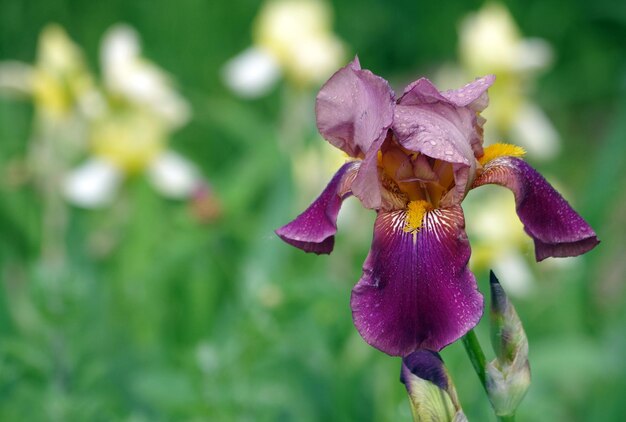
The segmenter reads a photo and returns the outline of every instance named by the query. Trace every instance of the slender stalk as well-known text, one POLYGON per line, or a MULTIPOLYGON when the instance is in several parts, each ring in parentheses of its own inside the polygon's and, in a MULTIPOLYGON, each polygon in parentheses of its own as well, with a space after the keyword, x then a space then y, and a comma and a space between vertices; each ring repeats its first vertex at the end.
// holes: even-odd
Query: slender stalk
MULTIPOLYGON (((486 370, 486 359, 477 337, 473 329, 472 328, 462 339, 462 341, 471 363, 486 393, 489 395, 487 387, 486 370)), ((503 416, 497 414, 496 416, 499 422, 515 422, 515 414, 503 416)))
POLYGON ((462 339, 462 341, 473 367, 478 376, 483 387, 487 393, 486 376, 486 359, 477 337, 473 329, 472 328, 462 339))

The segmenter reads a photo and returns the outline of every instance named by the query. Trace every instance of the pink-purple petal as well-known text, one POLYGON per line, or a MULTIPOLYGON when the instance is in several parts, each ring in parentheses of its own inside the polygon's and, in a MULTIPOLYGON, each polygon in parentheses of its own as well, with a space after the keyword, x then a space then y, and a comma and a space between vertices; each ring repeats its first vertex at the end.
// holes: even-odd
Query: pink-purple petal
POLYGON ((588 224, 550 184, 541 175, 522 159, 507 156, 497 158, 486 164, 483 174, 474 181, 474 187, 486 184, 497 184, 511 189, 515 197, 517 214, 524 225, 526 233, 533 238, 535 245, 535 252, 536 260, 540 261, 548 257, 566 257, 580 255, 594 248, 599 242, 594 231, 588 224))
POLYGON ((398 101, 398 104, 407 106, 414 105, 431 104, 442 101, 446 102, 447 100, 432 82, 426 78, 421 78, 408 85, 405 89, 403 94, 398 101))
POLYGON ((378 161, 378 152, 381 148, 386 138, 381 137, 372 145, 364 158, 352 185, 352 192, 361 202, 364 207, 370 209, 379 209, 381 206, 381 188, 379 180, 378 161))
POLYGON ((357 161, 344 164, 333 177, 322 193, 307 209, 291 222, 276 230, 276 234, 284 241, 306 252, 312 252, 318 254, 327 254, 331 252, 334 246, 334 236, 337 230, 337 217, 343 201, 351 195, 350 186, 361 163, 357 161))
POLYGON ((316 107, 317 124, 319 131, 326 140, 352 157, 361 157, 370 150, 371 145, 381 137, 384 137, 393 120, 394 100, 394 95, 387 81, 367 70, 361 69, 357 58, 334 74, 321 89, 317 96, 316 107))
POLYGON ((403 94, 398 101, 398 104, 407 106, 414 105, 430 104, 438 102, 444 102, 456 107, 464 107, 469 106, 473 111, 479 112, 485 109, 488 104, 487 90, 495 81, 495 75, 487 75, 473 81, 458 89, 449 90, 440 92, 434 84, 426 78, 421 78, 406 87, 403 94))
POLYGON ((455 183, 456 187, 452 203, 459 203, 465 195, 470 177, 475 173, 475 155, 478 149, 482 155, 482 133, 476 123, 476 113, 468 108, 456 108, 444 102, 439 102, 434 104, 414 105, 397 105, 392 129, 401 145, 411 151, 419 152, 427 156, 447 162, 452 163, 455 169, 455 183))
POLYGON ((398 135, 400 143, 407 148, 418 148, 417 151, 445 161, 459 163, 459 155, 471 161, 475 157, 482 157, 482 126, 485 120, 477 114, 488 105, 487 89, 495 82, 495 75, 488 75, 477 79, 458 89, 440 92, 428 79, 422 78, 409 85, 399 100, 394 119, 393 129, 398 135), (463 141, 457 136, 450 136, 450 126, 441 124, 437 119, 429 123, 427 116, 421 116, 419 112, 413 112, 418 116, 414 116, 406 110, 419 106, 423 110, 432 109, 440 114, 461 132, 463 141), (464 150, 459 148, 460 142, 470 144, 474 157, 470 157, 464 150), (446 156, 445 151, 454 151, 446 156), (432 150, 430 155, 426 150, 432 150), (425 117, 427 124, 423 124, 425 117))
POLYGON ((441 93, 449 102, 458 107, 464 107, 468 106, 474 111, 479 112, 485 109, 488 104, 487 90, 495 81, 495 75, 487 75, 473 81, 458 89, 445 91, 441 93))
POLYGON ((426 213, 420 230, 415 234, 404 231, 406 211, 380 212, 375 223, 373 243, 369 254, 364 264, 362 277, 352 291, 351 304, 355 326, 361 335, 369 344, 390 355, 403 356, 422 348, 437 351, 458 339, 479 322, 483 311, 483 299, 477 288, 475 279, 467 266, 471 251, 465 231, 464 217, 460 205, 444 209, 436 209, 426 213))
POLYGON ((474 159, 474 154, 470 146, 470 140, 475 136, 472 121, 474 117, 472 112, 467 109, 456 109, 448 104, 436 103, 437 104, 408 106, 397 105, 393 125, 393 130, 402 146, 412 151, 420 152, 431 157, 452 163, 459 163, 469 165, 474 159))

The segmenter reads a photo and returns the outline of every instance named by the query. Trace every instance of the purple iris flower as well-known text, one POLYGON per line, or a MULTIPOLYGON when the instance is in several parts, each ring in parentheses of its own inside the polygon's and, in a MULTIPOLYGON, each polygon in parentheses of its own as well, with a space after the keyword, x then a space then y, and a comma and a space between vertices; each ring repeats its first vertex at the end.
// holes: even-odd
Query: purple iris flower
POLYGON ((464 215, 460 204, 470 189, 486 184, 497 184, 509 188, 514 194, 518 213, 527 233, 534 241, 537 262, 549 257, 575 256, 587 252, 599 243, 594 231, 546 181, 542 176, 520 158, 524 150, 513 145, 499 144, 482 149, 484 120, 479 114, 488 104, 487 90, 496 77, 490 75, 480 78, 457 90, 439 91, 429 80, 422 78, 410 84, 397 100, 386 80, 361 67, 357 58, 332 76, 319 92, 316 103, 317 125, 322 137, 353 158, 339 169, 321 195, 297 219, 275 231, 284 241, 307 252, 330 253, 333 249, 337 218, 343 200, 352 195, 357 196, 364 206, 377 212, 372 245, 364 264, 362 277, 352 291, 351 304, 354 323, 358 331, 369 344, 390 355, 405 356, 418 349, 439 350, 458 339, 477 324, 483 313, 483 299, 477 288, 475 277, 467 266, 471 251, 465 229, 464 215))

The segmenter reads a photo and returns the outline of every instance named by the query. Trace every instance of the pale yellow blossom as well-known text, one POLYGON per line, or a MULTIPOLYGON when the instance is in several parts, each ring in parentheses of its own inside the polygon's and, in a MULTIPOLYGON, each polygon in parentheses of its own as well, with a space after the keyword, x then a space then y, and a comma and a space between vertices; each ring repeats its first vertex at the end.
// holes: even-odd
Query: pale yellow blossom
POLYGON ((253 33, 253 46, 227 63, 224 70, 224 79, 228 86, 242 96, 253 97, 265 94, 282 74, 292 84, 297 87, 305 87, 322 84, 345 60, 345 45, 332 31, 332 11, 327 3, 320 0, 270 0, 264 4, 255 21, 253 33))
POLYGON ((529 96, 536 73, 549 67, 552 61, 552 49, 546 41, 536 38, 523 38, 510 13, 503 5, 496 3, 488 3, 480 11, 468 15, 462 22, 459 29, 459 54, 464 75, 471 77, 490 73, 495 74, 497 78, 489 93, 491 106, 482 114, 489 123, 486 127, 486 143, 492 143, 504 139, 522 145, 533 157, 549 159, 559 152, 559 136, 552 124, 541 108, 532 101, 529 96))

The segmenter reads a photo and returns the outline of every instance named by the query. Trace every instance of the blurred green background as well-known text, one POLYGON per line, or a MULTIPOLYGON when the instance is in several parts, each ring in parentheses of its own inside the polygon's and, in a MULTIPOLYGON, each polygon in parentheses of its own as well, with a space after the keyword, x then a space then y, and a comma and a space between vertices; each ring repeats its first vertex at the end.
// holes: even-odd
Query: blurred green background
MULTIPOLYGON (((293 218, 316 193, 301 194, 292 176, 293 158, 285 136, 285 110, 294 96, 308 107, 296 143, 317 143, 313 112, 315 88, 295 93, 284 83, 259 100, 241 100, 229 92, 219 76, 224 63, 251 44, 251 25, 260 5, 258 1, 150 1, 0 0, 0 59, 34 63, 39 33, 47 23, 58 22, 84 51, 91 69, 97 73, 99 44, 103 32, 114 23, 125 22, 136 28, 142 37, 145 56, 172 74, 194 111, 191 122, 173 135, 171 147, 197 163, 221 200, 222 217, 201 225, 185 203, 161 199, 140 176, 126 183, 118 204, 95 212, 71 207, 64 242, 66 255, 62 266, 49 269, 41 254, 43 209, 41 195, 32 184, 14 174, 28 152, 34 111, 31 102, 0 98, 0 420, 103 421, 306 421, 329 420, 394 421, 411 419, 405 391, 399 380, 400 359, 389 357, 364 344, 352 325, 349 297, 370 244, 373 215, 353 204, 350 223, 341 224, 334 253, 327 257, 304 254, 276 239, 272 230, 293 218)), ((562 152, 556 159, 541 163, 530 160, 541 172, 557 179, 572 204, 594 227, 603 244, 570 267, 542 270, 549 263, 533 264, 538 287, 528 295, 513 300, 528 332, 533 383, 519 410, 518 421, 621 421, 626 411, 626 330, 624 242, 626 231, 626 3, 620 1, 517 1, 505 2, 524 34, 545 39, 554 47, 555 64, 538 78, 533 97, 549 116, 562 138, 562 152)), ((360 58, 363 66, 390 80, 396 90, 421 75, 429 76, 440 63, 457 61, 457 25, 465 14, 480 8, 482 1, 442 2, 366 0, 334 0, 334 30, 360 58)), ((461 346, 455 343, 442 352, 469 420, 494 420, 489 404, 461 346)), ((488 327, 482 322, 477 333, 488 350, 488 327)), ((486 271, 477 274, 482 291, 487 294, 486 271)))

